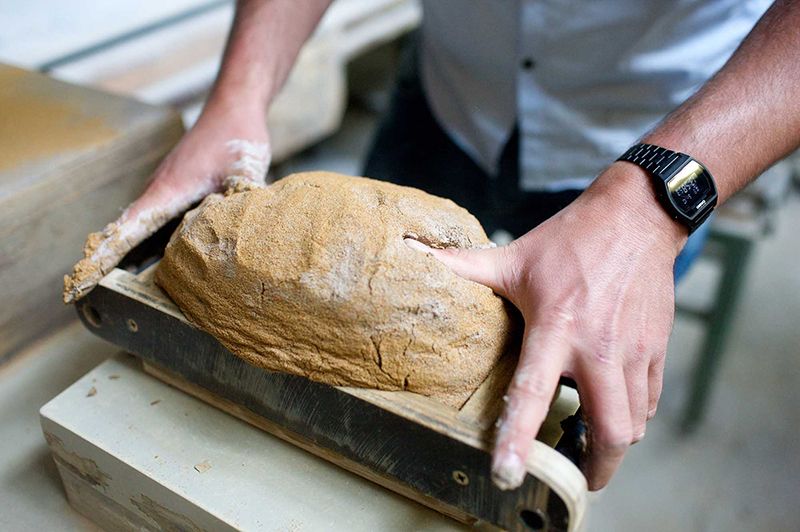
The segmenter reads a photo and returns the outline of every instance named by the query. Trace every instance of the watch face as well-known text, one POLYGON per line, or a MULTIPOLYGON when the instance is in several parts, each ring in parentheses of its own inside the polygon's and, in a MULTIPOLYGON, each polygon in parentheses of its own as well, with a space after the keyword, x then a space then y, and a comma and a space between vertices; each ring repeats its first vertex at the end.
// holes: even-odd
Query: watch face
POLYGON ((694 160, 690 160, 687 164, 680 169, 667 183, 671 202, 688 218, 693 218, 705 205, 714 192, 714 187, 710 176, 706 170, 694 160))

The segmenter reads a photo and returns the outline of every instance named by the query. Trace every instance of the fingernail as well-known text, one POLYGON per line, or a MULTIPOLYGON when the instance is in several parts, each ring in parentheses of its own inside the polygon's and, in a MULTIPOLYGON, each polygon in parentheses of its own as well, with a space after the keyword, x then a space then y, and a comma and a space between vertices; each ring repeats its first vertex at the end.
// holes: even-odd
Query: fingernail
POLYGON ((651 419, 655 416, 657 409, 658 408, 653 408, 648 412, 647 417, 648 420, 651 419))
POLYGON ((491 477, 494 484, 501 490, 509 490, 518 488, 522 483, 526 473, 522 459, 514 452, 507 452, 496 455, 493 460, 491 477))
POLYGON ((415 239, 411 238, 404 238, 404 243, 409 247, 415 250, 427 253, 431 253, 431 248, 419 241, 415 239))
POLYGON ((645 431, 644 430, 639 433, 639 434, 635 436, 632 442, 633 444, 637 443, 643 439, 645 435, 645 431))

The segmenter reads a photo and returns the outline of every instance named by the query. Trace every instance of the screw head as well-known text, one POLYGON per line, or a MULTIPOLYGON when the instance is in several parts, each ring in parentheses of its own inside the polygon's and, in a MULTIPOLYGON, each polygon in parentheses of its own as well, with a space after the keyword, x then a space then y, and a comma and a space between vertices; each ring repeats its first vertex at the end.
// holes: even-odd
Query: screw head
POLYGON ((455 482, 461 486, 465 486, 469 484, 469 478, 467 474, 463 471, 459 470, 454 470, 452 473, 452 477, 455 482))

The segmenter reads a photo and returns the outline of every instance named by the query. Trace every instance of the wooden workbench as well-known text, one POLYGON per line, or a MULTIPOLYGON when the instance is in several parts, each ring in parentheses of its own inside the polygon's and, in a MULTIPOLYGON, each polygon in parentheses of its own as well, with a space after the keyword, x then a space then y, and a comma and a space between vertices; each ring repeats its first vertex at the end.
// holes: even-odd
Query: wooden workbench
POLYGON ((121 353, 88 373, 41 409, 41 423, 72 506, 107 530, 346 530, 351 531, 394 530, 462 530, 466 527, 421 505, 374 484, 222 412, 143 373, 139 360, 121 353))

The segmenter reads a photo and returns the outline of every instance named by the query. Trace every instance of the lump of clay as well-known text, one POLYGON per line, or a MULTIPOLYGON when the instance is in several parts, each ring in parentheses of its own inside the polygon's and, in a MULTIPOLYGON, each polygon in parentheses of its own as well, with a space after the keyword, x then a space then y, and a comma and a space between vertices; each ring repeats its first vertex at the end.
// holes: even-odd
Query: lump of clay
POLYGON ((413 237, 433 247, 482 247, 490 244, 477 219, 452 202, 414 189, 378 181, 323 172, 293 174, 265 188, 209 197, 186 217, 175 233, 156 272, 156 280, 193 323, 215 336, 227 348, 250 363, 266 369, 295 373, 323 383, 392 390, 408 390, 436 398, 447 404, 459 407, 485 378, 508 345, 512 320, 503 301, 488 288, 458 277, 431 255, 408 247, 403 237, 413 237))

